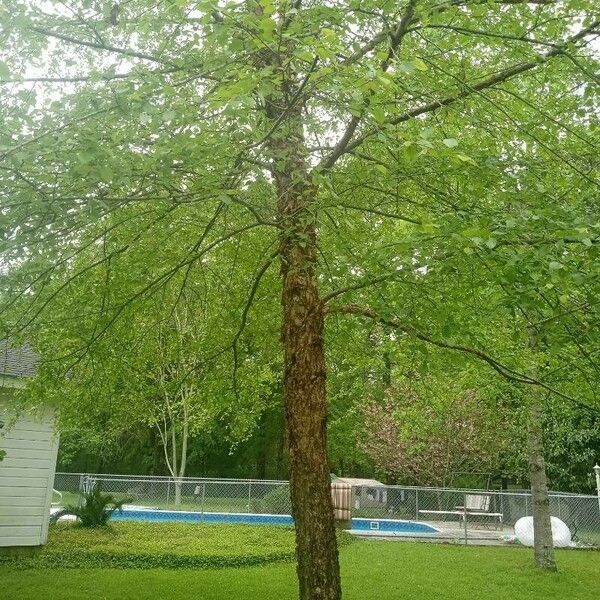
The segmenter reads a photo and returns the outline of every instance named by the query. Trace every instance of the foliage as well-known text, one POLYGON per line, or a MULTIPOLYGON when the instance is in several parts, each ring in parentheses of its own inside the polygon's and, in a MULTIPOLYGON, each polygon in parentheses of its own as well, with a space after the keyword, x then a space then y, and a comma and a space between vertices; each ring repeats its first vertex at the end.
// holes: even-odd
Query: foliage
POLYGON ((123 506, 132 500, 126 499, 117 500, 112 495, 102 493, 101 484, 97 483, 91 491, 83 494, 83 503, 79 506, 69 505, 53 514, 52 519, 55 523, 63 516, 71 515, 76 517, 80 526, 84 528, 96 528, 106 526, 108 522, 116 511, 122 511, 123 506))
MULTIPOLYGON (((308 551, 298 556, 337 571, 327 489, 325 374, 325 339, 342 319, 367 332, 376 324, 374 350, 395 342, 427 355, 429 345, 479 361, 515 384, 534 386, 581 406, 596 406, 600 225, 597 202, 598 144, 597 52, 590 40, 598 35, 597 1, 391 2, 252 0, 248 2, 162 2, 148 10, 147 0, 131 0, 110 13, 107 3, 6 0, 0 9, 6 40, 0 56, 0 102, 6 117, 0 126, 2 255, 1 312, 13 332, 38 334, 44 357, 81 384, 95 377, 98 356, 120 355, 110 338, 132 341, 126 330, 132 315, 161 315, 145 324, 147 333, 178 306, 178 289, 191 283, 210 309, 202 314, 212 333, 195 352, 227 394, 212 394, 226 419, 243 407, 256 416, 262 384, 282 381, 286 410, 291 462, 299 492, 317 493, 323 506, 310 516, 325 521, 308 532, 325 536, 318 544, 299 534, 308 551), (283 351, 277 360, 276 332, 281 324, 283 351), (34 74, 43 62, 44 76, 34 74)), ((335 571, 326 584, 314 582, 307 594, 340 595, 335 571)), ((338 443, 358 412, 344 412, 337 404, 338 443)), ((103 403, 89 416, 91 423, 116 419, 103 403)), ((123 373, 107 380, 111 389, 123 373)))
MULTIPOLYGON (((108 528, 88 529, 60 522, 51 529, 48 545, 42 549, 33 557, 5 557, 0 560, 20 568, 67 568, 71 569, 94 568, 144 569, 178 569, 221 568, 263 565, 279 561, 292 561, 294 557, 294 536, 292 528, 283 526, 258 526, 221 524, 217 526, 206 524, 113 522, 108 528)), ((351 542, 353 538, 340 532, 339 537, 343 545, 351 542)))
POLYGON ((26 564, 20 561, 22 567, 35 565, 40 567, 95 568, 149 569, 158 568, 220 568, 240 566, 253 566, 281 560, 293 560, 293 531, 289 528, 265 528, 259 532, 256 527, 226 525, 222 528, 200 524, 175 524, 131 523, 120 522, 112 524, 110 528, 91 532, 72 526, 62 524, 53 530, 49 545, 26 564))
POLYGON ((546 466, 549 480, 552 489, 565 491, 596 494, 596 483, 592 468, 600 454, 600 414, 588 411, 583 411, 572 406, 555 401, 549 400, 544 416, 545 434, 544 438, 546 466))
POLYGON ((433 391, 426 393, 427 385, 415 388, 404 382, 388 389, 383 402, 371 401, 364 406, 362 412, 364 425, 358 446, 374 461, 377 469, 396 482, 446 487, 452 484, 452 475, 461 472, 487 472, 496 475, 516 471, 503 464, 503 458, 514 453, 519 446, 518 431, 511 423, 512 414, 497 400, 493 403, 486 402, 481 393, 473 389, 461 390, 459 386, 448 385, 443 388, 439 381, 433 384, 433 391))

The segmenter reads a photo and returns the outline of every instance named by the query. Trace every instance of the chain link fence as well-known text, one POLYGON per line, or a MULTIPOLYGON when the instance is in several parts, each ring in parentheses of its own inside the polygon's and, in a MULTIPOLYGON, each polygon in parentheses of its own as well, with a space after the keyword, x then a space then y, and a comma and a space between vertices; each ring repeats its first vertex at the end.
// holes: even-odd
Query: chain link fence
MULTIPOLYGON (((435 538, 450 541, 481 543, 497 542, 500 538, 509 542, 514 534, 514 525, 520 518, 533 515, 531 493, 527 491, 493 491, 394 486, 382 486, 373 487, 354 487, 352 516, 373 519, 396 519, 426 522, 440 530, 435 538)), ((550 492, 550 515, 557 517, 567 524, 576 543, 582 546, 600 546, 600 501, 596 495, 581 495, 550 492)))
POLYGON ((197 478, 187 478, 175 479, 171 477, 108 475, 104 474, 56 473, 54 488, 63 494, 63 504, 79 504, 83 494, 92 490, 95 486, 100 485, 103 492, 112 494, 117 500, 127 500, 128 504, 144 508, 165 509, 209 513, 291 515, 291 507, 288 482, 283 481, 197 478))
MULTIPOLYGON (((519 518, 532 515, 531 494, 527 491, 492 491, 379 485, 353 486, 351 498, 351 518, 373 521, 371 529, 379 530, 378 520, 392 520, 427 523, 438 531, 433 535, 411 535, 410 531, 398 534, 413 538, 476 544, 510 542, 514 533, 514 525, 519 518)), ((79 504, 84 493, 99 485, 104 492, 112 494, 116 499, 127 499, 129 505, 142 508, 200 513, 224 513, 231 516, 228 520, 244 520, 244 515, 291 515, 291 507, 288 482, 240 479, 184 478, 177 480, 171 477, 111 475, 104 474, 56 473, 54 488, 62 492, 62 504, 79 504)), ((551 514, 566 522, 577 545, 600 547, 600 502, 597 496, 551 492, 550 497, 551 514)))

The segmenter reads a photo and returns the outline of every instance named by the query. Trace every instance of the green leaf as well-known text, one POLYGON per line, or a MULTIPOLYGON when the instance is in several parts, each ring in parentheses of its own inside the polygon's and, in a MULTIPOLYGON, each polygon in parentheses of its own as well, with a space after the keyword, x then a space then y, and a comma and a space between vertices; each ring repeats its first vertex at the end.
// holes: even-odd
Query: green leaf
POLYGON ((373 108, 372 113, 375 120, 380 124, 384 123, 386 119, 385 110, 381 107, 378 106, 373 108))
POLYGON ((2 79, 6 80, 11 78, 11 72, 7 64, 4 62, 0 60, 0 79, 2 79))
POLYGON ((428 70, 428 65, 421 59, 417 57, 412 61, 416 69, 423 72, 428 70))
POLYGON ((415 66, 413 62, 411 61, 401 61, 397 63, 397 65, 398 70, 402 73, 409 74, 413 74, 415 71, 415 66))
POLYGON ((168 110, 163 113, 162 117, 164 122, 169 122, 175 119, 175 118, 177 114, 174 110, 168 110))
POLYGON ((403 152, 404 155, 407 160, 412 161, 416 159, 418 153, 417 149, 415 145, 411 143, 408 143, 404 145, 403 152))
POLYGON ((450 148, 454 148, 454 147, 458 146, 459 142, 455 139, 453 138, 446 138, 443 140, 443 144, 450 148))

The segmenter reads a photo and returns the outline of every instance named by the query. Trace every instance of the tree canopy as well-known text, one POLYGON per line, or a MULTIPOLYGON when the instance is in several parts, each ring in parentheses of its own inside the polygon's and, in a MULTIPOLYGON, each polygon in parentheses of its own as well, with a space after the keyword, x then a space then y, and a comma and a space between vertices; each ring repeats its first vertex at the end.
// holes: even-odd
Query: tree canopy
POLYGON ((0 127, 0 216, 2 227, 2 314, 11 335, 42 329, 58 331, 69 318, 82 321, 78 332, 55 357, 66 373, 80 365, 136 312, 148 309, 152 315, 176 314, 181 296, 191 289, 204 301, 198 319, 205 329, 194 359, 213 370, 227 356, 233 395, 238 397, 248 361, 270 354, 276 346, 272 334, 281 325, 281 359, 262 363, 280 364, 302 599, 337 599, 341 595, 330 496, 326 445, 328 340, 342 319, 378 325, 389 342, 433 346, 478 360, 512 382, 587 408, 595 406, 598 275, 598 54, 594 47, 600 28, 595 0, 447 0, 388 2, 363 0, 131 1, 123 2, 6 0, 1 7, 0 96, 4 117, 0 127), (74 302, 78 312, 69 316, 60 309, 74 302))

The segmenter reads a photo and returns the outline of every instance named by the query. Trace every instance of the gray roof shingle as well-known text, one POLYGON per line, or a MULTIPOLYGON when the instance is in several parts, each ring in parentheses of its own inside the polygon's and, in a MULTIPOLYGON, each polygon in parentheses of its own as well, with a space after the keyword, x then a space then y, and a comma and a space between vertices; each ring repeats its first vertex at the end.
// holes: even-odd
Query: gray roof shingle
POLYGON ((0 340, 0 376, 4 375, 14 377, 32 377, 36 375, 37 369, 38 357, 28 345, 17 347, 12 346, 8 340, 0 340))

